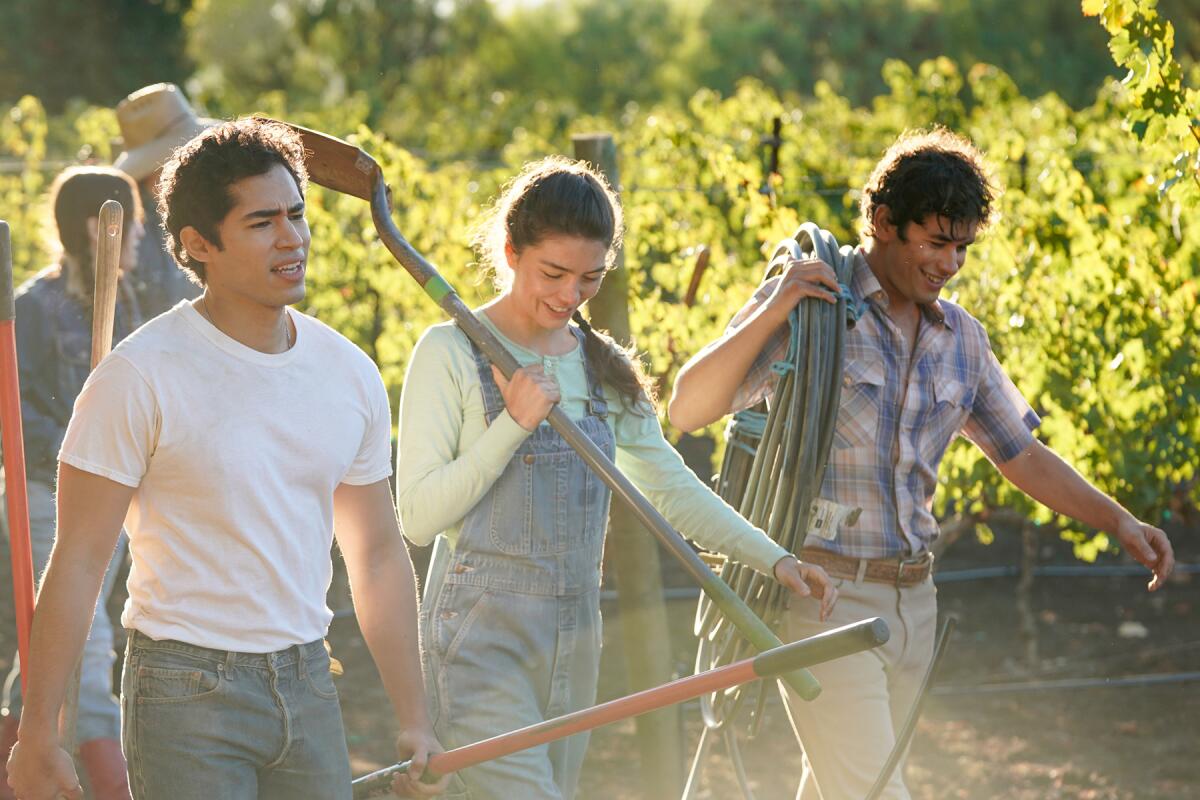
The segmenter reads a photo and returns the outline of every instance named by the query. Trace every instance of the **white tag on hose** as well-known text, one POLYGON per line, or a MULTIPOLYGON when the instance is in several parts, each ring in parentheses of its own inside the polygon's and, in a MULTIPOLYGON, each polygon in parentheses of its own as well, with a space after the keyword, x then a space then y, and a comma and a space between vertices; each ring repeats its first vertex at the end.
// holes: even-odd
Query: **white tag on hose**
POLYGON ((814 536, 827 541, 833 541, 843 525, 854 525, 861 513, 861 508, 845 506, 819 497, 812 505, 807 535, 814 536))

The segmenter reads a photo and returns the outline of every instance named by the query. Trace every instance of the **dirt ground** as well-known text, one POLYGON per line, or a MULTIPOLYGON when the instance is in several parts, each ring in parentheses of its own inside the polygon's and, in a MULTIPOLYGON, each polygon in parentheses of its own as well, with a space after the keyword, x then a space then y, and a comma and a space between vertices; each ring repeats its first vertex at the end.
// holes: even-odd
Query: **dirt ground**
MULTIPOLYGON (((1014 798, 1018 800, 1173 800, 1200 797, 1200 681, 1117 688, 1062 688, 989 694, 970 690, 983 684, 1200 672, 1200 575, 1179 575, 1161 593, 1148 594, 1140 577, 1037 578, 1034 591, 1040 661, 1032 671, 1023 664, 1013 577, 939 584, 941 613, 955 615, 958 626, 918 730, 907 776, 915 798, 1014 798), (1123 622, 1127 633, 1146 634, 1140 639, 1118 635, 1123 622)), ((347 672, 339 681, 354 771, 358 775, 392 762, 392 725, 383 691, 352 617, 335 619, 329 639, 347 672)), ((641 788, 634 723, 628 720, 594 732, 578 800, 651 800, 641 788)), ((772 691, 763 730, 743 746, 750 785, 757 800, 791 799, 800 770, 800 755, 776 695, 772 691)), ((1019 547, 1014 537, 1000 537, 988 548, 972 541, 955 544, 939 567, 943 571, 1017 563, 1019 547)), ((615 603, 606 603, 606 643, 602 666, 601 700, 610 699, 627 691, 615 603)), ((695 800, 734 800, 741 797, 728 756, 719 745, 710 751, 695 800)), ((694 600, 671 601, 673 660, 682 674, 690 671, 695 645, 691 634, 694 600)), ((1171 531, 1181 562, 1200 563, 1200 536, 1197 532, 1171 531)), ((697 703, 684 705, 683 722, 690 757, 702 727, 697 703)), ((1041 552, 1042 564, 1075 564, 1066 545, 1046 541, 1041 552)), ((6 670, 13 642, 10 620, 0 623, 0 669, 6 670)))
MULTIPOLYGON (((1180 575, 1162 591, 1150 596, 1136 577, 1037 578, 1034 591, 1040 657, 1034 671, 1025 667, 1014 598, 1016 578, 993 578, 939 585, 941 613, 955 615, 958 625, 918 730, 907 774, 914 798, 1013 798, 1017 800, 1173 800, 1200 797, 1200 682, 1114 688, 1061 688, 989 694, 963 691, 984 684, 1200 672, 1200 576, 1180 575), (1141 623, 1145 638, 1122 638, 1117 632, 1122 623, 1141 623)), ((389 729, 378 684, 352 620, 340 619, 331 633, 335 650, 348 669, 340 685, 356 774, 378 767, 390 759, 389 729)), ((632 720, 594 732, 579 796, 580 800, 647 800, 639 782, 637 741, 632 720)), ((774 691, 762 731, 743 747, 750 784, 757 800, 793 798, 801 756, 774 691)), ((943 560, 941 570, 1017 564, 1019 548, 1015 538, 1000 537, 992 546, 960 541, 943 560)), ((742 797, 727 756, 719 745, 711 750, 695 800, 731 800, 742 797)), ((615 604, 607 604, 601 700, 626 692, 615 604)), ((670 608, 677 668, 689 670, 695 652, 691 629, 695 601, 673 601, 670 608)), ((1200 541, 1195 533, 1172 531, 1181 562, 1200 563, 1200 541)), ((703 727, 697 703, 683 708, 689 756, 703 727)), ((1066 545, 1046 541, 1040 557, 1043 564, 1075 564, 1066 545)), ((1121 564, 1120 558, 1107 558, 1101 564, 1121 564)))

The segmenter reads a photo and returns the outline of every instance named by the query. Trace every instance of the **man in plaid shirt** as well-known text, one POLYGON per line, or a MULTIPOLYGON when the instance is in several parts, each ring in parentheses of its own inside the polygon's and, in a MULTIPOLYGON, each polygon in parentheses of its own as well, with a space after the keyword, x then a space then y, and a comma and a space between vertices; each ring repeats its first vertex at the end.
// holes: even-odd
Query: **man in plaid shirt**
MULTIPOLYGON (((970 142, 943 129, 905 134, 884 154, 861 195, 863 242, 855 252, 850 292, 863 315, 847 335, 839 416, 820 496, 863 511, 855 524, 807 541, 799 557, 824 567, 839 586, 839 602, 830 620, 820 622, 815 601, 796 598, 785 617, 785 639, 793 640, 866 617, 883 616, 893 635, 884 647, 812 669, 825 690, 815 702, 785 696, 791 721, 806 750, 799 800, 858 800, 868 793, 895 742, 895 729, 907 715, 932 656, 936 611, 930 547, 939 530, 931 510, 939 463, 958 433, 978 445, 1010 483, 1057 512, 1113 535, 1132 556, 1153 571, 1150 591, 1160 588, 1175 564, 1171 545, 1161 530, 1139 521, 1032 436, 1040 419, 1000 367, 982 325, 959 306, 938 298, 942 288, 963 266, 969 246, 989 220, 994 191, 977 150, 970 142)), ((765 284, 733 319, 725 335, 692 358, 679 373, 669 408, 670 421, 683 430, 694 430, 771 395, 774 379, 770 366, 786 356, 788 314, 804 296, 835 302, 839 289, 833 269, 818 260, 791 262, 782 276, 765 284)), ((908 799, 901 768, 894 773, 883 797, 908 799)))

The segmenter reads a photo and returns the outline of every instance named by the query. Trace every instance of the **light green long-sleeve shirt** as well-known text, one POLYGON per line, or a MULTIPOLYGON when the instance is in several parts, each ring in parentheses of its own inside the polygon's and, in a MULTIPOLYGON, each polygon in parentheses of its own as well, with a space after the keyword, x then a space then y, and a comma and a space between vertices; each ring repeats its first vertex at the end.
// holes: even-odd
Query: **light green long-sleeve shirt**
MULTIPOLYGON (((404 384, 400 410, 397 501, 404 534, 417 545, 429 544, 440 532, 455 543, 463 519, 493 485, 528 434, 505 410, 488 427, 478 374, 467 336, 450 322, 431 327, 415 346, 404 384)), ((610 411, 607 420, 614 433, 617 447, 616 464, 673 526, 705 548, 726 554, 769 576, 776 562, 788 553, 719 498, 691 472, 665 438, 654 414, 640 415, 627 409, 612 388, 604 387, 610 411)), ((480 309, 474 313, 495 333, 523 367, 541 362, 546 373, 557 378, 561 396, 560 406, 572 420, 586 415, 587 385, 581 347, 561 356, 542 356, 505 338, 480 309)))

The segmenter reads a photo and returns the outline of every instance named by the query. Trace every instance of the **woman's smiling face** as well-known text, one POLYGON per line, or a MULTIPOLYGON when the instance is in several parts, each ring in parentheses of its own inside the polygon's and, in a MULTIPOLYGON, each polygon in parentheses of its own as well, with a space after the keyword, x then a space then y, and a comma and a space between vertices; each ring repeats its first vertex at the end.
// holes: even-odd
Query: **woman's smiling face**
POLYGON ((607 245, 603 242, 576 236, 550 235, 518 252, 509 245, 505 252, 513 277, 508 293, 518 312, 537 327, 548 331, 564 328, 574 312, 599 291, 606 268, 607 245))

